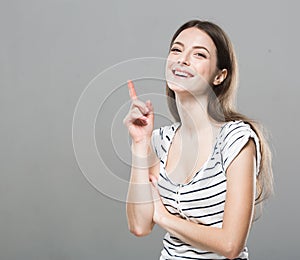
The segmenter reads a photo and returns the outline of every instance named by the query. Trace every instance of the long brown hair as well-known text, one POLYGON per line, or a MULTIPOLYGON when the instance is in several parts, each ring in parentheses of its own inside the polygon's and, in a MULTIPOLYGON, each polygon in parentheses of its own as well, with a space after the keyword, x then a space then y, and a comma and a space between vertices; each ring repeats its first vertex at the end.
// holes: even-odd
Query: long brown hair
MULTIPOLYGON (((210 36, 216 47, 217 61, 217 68, 220 70, 227 69, 227 76, 224 81, 220 84, 212 87, 213 90, 209 96, 207 111, 209 116, 218 122, 226 122, 234 120, 241 120, 250 125, 257 135, 260 141, 261 162, 256 184, 256 204, 261 206, 261 202, 271 195, 273 192, 273 177, 271 161, 271 152, 266 137, 267 132, 260 123, 237 112, 236 107, 236 98, 238 74, 238 69, 237 62, 233 46, 225 32, 217 25, 209 21, 191 20, 181 26, 175 33, 171 41, 170 49, 178 35, 185 29, 194 27, 203 31, 210 36)), ((175 99, 175 93, 166 85, 166 93, 168 97, 168 106, 172 115, 176 121, 180 121, 175 99)))

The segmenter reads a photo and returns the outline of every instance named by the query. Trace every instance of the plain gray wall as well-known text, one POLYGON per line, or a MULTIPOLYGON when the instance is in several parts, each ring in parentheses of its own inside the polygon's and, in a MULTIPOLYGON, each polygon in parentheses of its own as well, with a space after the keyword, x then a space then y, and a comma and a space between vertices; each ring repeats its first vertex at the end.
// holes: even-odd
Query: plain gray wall
MULTIPOLYGON (((253 226, 248 242, 251 260, 273 259, 299 259, 299 226, 300 213, 297 190, 300 179, 299 174, 299 108, 299 13, 296 1, 138 1, 46 0, 40 1, 0 0, 0 84, 1 88, 0 103, 1 126, 0 203, 0 260, 36 260, 157 259, 161 250, 164 231, 157 227, 147 238, 136 238, 128 232, 124 203, 103 194, 87 181, 75 158, 72 140, 72 122, 75 108, 80 96, 90 81, 97 75, 111 66, 129 59, 149 56, 166 57, 169 42, 174 32, 182 23, 194 18, 207 19, 217 23, 228 33, 236 49, 240 67, 240 87, 238 97, 238 106, 240 111, 261 121, 269 131, 274 158, 275 194, 265 206, 264 215, 253 226)), ((106 134, 102 114, 97 117, 96 137, 102 157, 108 159, 108 166, 121 178, 128 179, 130 166, 105 152, 111 150, 111 142, 101 140, 101 136, 106 134)), ((114 102, 127 100, 127 91, 123 89, 120 95, 114 95, 114 102)), ((119 119, 119 131, 126 135, 126 130, 119 119)), ((98 174, 107 171, 106 165, 98 174)))

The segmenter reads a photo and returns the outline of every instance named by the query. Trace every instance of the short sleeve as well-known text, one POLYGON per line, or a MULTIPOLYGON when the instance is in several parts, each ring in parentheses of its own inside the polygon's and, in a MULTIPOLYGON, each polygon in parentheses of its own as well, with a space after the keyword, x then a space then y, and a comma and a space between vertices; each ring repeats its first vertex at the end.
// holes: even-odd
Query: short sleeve
POLYGON ((152 131, 151 142, 152 147, 156 154, 159 159, 163 161, 167 155, 167 152, 171 143, 171 141, 174 136, 176 129, 180 126, 180 122, 176 122, 171 125, 161 127, 152 131))
POLYGON ((160 150, 161 150, 160 148, 161 140, 160 129, 156 129, 154 130, 153 130, 151 138, 151 142, 152 148, 155 153, 159 159, 161 159, 161 155, 162 157, 160 150))
POLYGON ((245 123, 242 121, 235 121, 231 124, 229 124, 223 136, 223 146, 221 149, 223 169, 225 173, 231 163, 237 156, 250 139, 251 138, 254 140, 256 148, 256 175, 258 175, 260 167, 261 156, 260 149, 260 145, 259 138, 249 124, 245 123))

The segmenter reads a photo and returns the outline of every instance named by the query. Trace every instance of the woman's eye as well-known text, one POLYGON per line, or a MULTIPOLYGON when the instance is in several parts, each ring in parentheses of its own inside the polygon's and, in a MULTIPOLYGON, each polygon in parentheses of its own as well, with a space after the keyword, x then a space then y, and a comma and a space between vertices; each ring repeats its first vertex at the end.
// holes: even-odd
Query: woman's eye
POLYGON ((206 55, 202 53, 196 53, 195 55, 199 57, 207 58, 206 57, 206 55))
POLYGON ((173 48, 172 47, 171 52, 182 52, 177 48, 173 48))

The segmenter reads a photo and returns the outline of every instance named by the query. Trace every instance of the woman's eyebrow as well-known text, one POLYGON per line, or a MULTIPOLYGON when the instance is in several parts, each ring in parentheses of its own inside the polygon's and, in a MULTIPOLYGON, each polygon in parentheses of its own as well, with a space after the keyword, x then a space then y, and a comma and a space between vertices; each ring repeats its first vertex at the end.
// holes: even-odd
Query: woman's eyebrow
MULTIPOLYGON (((205 47, 203 46, 193 46, 193 49, 204 49, 205 50, 210 54, 209 50, 205 47)), ((180 42, 174 42, 173 45, 175 44, 182 45, 180 46, 184 47, 184 44, 180 42)))

